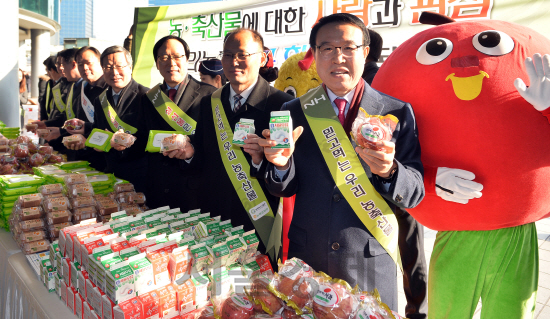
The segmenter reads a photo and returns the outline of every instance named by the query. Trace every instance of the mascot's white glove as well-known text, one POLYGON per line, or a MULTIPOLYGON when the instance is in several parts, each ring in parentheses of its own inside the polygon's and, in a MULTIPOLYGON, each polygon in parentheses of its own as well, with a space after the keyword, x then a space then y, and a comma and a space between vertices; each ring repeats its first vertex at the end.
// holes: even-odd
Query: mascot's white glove
POLYGON ((470 199, 476 198, 480 198, 482 194, 483 185, 473 181, 475 175, 471 172, 459 169, 454 169, 443 167, 438 167, 436 178, 436 194, 444 200, 463 204, 467 204, 470 199))
POLYGON ((530 57, 526 58, 525 63, 526 71, 528 75, 530 83, 529 87, 526 86, 522 79, 518 78, 514 81, 514 85, 522 97, 528 102, 533 105, 536 110, 543 111, 549 107, 550 107, 550 55, 546 53, 543 57, 538 53, 534 54, 532 60, 530 57))

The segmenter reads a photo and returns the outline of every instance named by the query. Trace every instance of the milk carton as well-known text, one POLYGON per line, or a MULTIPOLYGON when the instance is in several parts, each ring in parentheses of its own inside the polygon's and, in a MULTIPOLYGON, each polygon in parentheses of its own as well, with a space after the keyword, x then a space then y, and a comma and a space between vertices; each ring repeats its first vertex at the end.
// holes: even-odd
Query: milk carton
POLYGON ((172 284, 176 291, 177 295, 177 309, 181 315, 188 313, 196 309, 194 304, 195 298, 195 287, 189 275, 185 277, 180 278, 181 284, 176 283, 172 283, 172 284))
POLYGON ((130 257, 134 256, 140 253, 137 247, 131 247, 127 249, 125 249, 120 251, 120 257, 123 261, 127 261, 130 257))
POLYGON ((160 302, 159 311, 161 314, 162 318, 171 317, 175 314, 173 313, 179 314, 176 308, 177 306, 177 300, 176 291, 173 286, 169 284, 163 287, 157 289, 160 298, 160 302))
POLYGON ((111 267, 110 271, 107 275, 106 282, 106 293, 111 300, 118 303, 128 300, 136 296, 135 290, 134 279, 134 272, 127 261, 123 261, 116 264, 111 267))
POLYGON ((241 118, 239 122, 236 123, 233 138, 232 144, 238 146, 242 146, 246 143, 244 142, 247 138, 248 134, 254 134, 255 132, 254 120, 251 119, 241 118))
POLYGON ((150 319, 160 319, 160 296, 156 290, 152 290, 152 291, 139 295, 138 298, 142 306, 144 317, 150 319))
POLYGON ((113 309, 115 305, 109 298, 107 295, 103 295, 102 298, 102 305, 103 319, 113 319, 114 317, 113 309))
POLYGON ((154 278, 153 266, 151 262, 146 258, 146 253, 143 253, 133 256, 128 259, 128 263, 130 267, 134 273, 134 283, 135 289, 138 295, 148 292, 155 289, 154 278))
POLYGON ((290 115, 290 111, 272 111, 270 120, 269 124, 270 132, 270 139, 276 141, 277 145, 270 147, 276 149, 289 149, 293 143, 293 139, 292 135, 293 129, 292 119, 290 115))
POLYGON ((136 297, 119 304, 113 308, 114 318, 117 319, 141 319, 145 318, 142 312, 142 307, 139 299, 136 297))
POLYGON ((192 259, 190 251, 188 247, 184 246, 185 247, 180 247, 173 249, 169 255, 170 259, 169 261, 168 268, 170 275, 172 283, 173 282, 177 281, 185 275, 189 273, 191 267, 192 259))

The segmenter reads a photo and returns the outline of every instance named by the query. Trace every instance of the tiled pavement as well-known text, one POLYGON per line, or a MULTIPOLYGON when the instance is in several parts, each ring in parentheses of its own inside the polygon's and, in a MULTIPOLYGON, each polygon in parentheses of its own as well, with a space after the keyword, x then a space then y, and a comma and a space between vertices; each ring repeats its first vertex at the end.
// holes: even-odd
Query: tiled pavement
MULTIPOLYGON (((538 235, 539 247, 539 286, 538 290, 535 317, 537 319, 550 319, 550 218, 547 218, 536 223, 538 235)), ((436 236, 436 231, 425 228, 425 252, 428 266, 436 236)), ((402 279, 398 277, 398 293, 399 313, 403 315, 406 303, 406 300, 402 285, 402 279)), ((480 317, 481 304, 479 304, 473 319, 479 319, 480 317)))

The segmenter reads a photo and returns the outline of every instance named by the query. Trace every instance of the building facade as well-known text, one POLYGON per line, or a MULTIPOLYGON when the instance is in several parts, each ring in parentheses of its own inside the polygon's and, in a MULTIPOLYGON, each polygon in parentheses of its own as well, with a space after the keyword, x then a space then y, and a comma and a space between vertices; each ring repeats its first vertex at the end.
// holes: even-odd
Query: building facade
POLYGON ((93 0, 61 0, 61 15, 60 19, 61 29, 59 39, 59 45, 63 45, 65 38, 93 38, 93 0))

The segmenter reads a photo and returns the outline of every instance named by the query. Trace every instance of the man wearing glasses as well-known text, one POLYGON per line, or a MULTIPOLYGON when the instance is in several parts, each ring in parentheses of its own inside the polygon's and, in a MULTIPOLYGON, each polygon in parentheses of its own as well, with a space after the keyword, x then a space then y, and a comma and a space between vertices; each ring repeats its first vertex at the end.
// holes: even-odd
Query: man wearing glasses
MULTIPOLYGON (((76 60, 78 69, 84 80, 78 93, 81 93, 75 101, 74 110, 74 115, 79 125, 83 128, 76 130, 66 129, 71 134, 84 134, 91 131, 94 123, 94 108, 93 101, 107 88, 107 84, 104 79, 103 74, 103 70, 100 63, 100 52, 94 47, 86 46, 79 49, 76 53, 76 60)), ((93 149, 86 149, 76 153, 76 160, 88 160, 91 166, 98 170, 103 171, 106 165, 104 155, 94 151, 93 149)), ((79 150, 85 147, 83 143, 80 145, 75 145, 69 148, 73 150, 79 150)))
POLYGON ((416 206, 424 196, 423 171, 414 115, 410 105, 374 90, 361 77, 369 47, 369 35, 361 19, 349 14, 341 13, 324 17, 312 29, 310 38, 318 73, 323 82, 322 86, 287 104, 282 108, 290 111, 294 126, 295 149, 271 149, 275 144, 267 131, 262 132, 266 139, 259 141, 269 162, 265 176, 268 190, 276 196, 296 196, 294 212, 288 235, 290 243, 288 257, 298 257, 317 270, 345 280, 353 287, 358 284, 360 288, 370 291, 377 287, 383 302, 397 312, 397 264, 401 264, 398 248, 398 228, 394 212, 397 207, 406 208, 416 206), (371 115, 394 115, 399 121, 390 141, 377 141, 378 150, 357 147, 349 139, 351 125, 357 116, 360 107, 371 115))
MULTIPOLYGON (((142 110, 146 130, 172 131, 176 134, 189 135, 193 133, 199 120, 200 108, 200 102, 203 97, 214 92, 215 88, 210 85, 198 81, 187 73, 188 63, 188 58, 190 51, 188 44, 181 38, 170 35, 159 39, 153 49, 153 55, 156 61, 156 66, 165 81, 151 89, 142 99, 142 110)), ((168 205, 173 208, 179 207, 183 212, 193 209, 200 208, 198 201, 198 187, 201 178, 198 171, 185 171, 180 168, 181 156, 181 151, 177 150, 163 153, 155 152, 148 153, 147 198, 148 205, 153 208, 168 205)))
POLYGON ((104 74, 104 79, 108 86, 93 102, 94 108, 94 120, 92 128, 114 132, 121 130, 137 137, 135 143, 127 148, 115 143, 111 140, 111 149, 105 153, 106 167, 106 172, 114 173, 118 177, 126 180, 134 184, 136 191, 141 192, 145 191, 147 181, 144 177, 147 167, 147 160, 144 151, 147 140, 147 133, 143 127, 139 111, 141 99, 149 89, 138 83, 132 77, 132 59, 130 53, 121 46, 111 46, 101 54, 100 61, 104 74))
POLYGON ((196 133, 191 140, 195 150, 191 149, 185 153, 183 158, 191 158, 190 167, 202 169, 203 182, 200 201, 202 210, 211 212, 212 216, 220 215, 222 220, 230 219, 233 226, 243 225, 246 232, 255 229, 260 241, 259 251, 265 251, 279 202, 278 198, 264 191, 264 182, 255 178, 259 171, 264 170, 267 163, 264 159, 263 150, 257 143, 257 134, 249 134, 244 141, 244 147, 239 147, 231 144, 236 123, 243 119, 253 120, 256 133, 268 127, 271 111, 278 111, 283 103, 292 100, 291 96, 272 87, 259 75, 259 70, 266 62, 263 39, 257 31, 246 29, 238 29, 228 34, 225 40, 221 60, 224 73, 229 82, 210 96, 202 98, 200 119, 196 133), (262 213, 252 216, 253 206, 263 209, 262 213))

